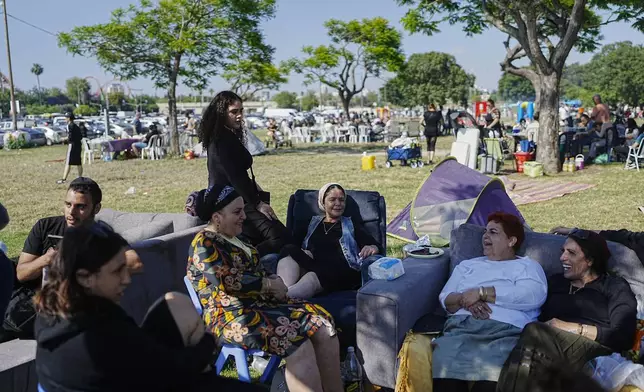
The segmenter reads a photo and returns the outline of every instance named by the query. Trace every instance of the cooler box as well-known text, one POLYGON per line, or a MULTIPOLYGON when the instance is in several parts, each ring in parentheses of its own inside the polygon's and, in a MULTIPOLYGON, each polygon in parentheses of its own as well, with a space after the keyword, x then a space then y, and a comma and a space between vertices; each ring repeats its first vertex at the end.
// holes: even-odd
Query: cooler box
POLYGON ((533 161, 528 161, 530 162, 525 162, 524 165, 523 170, 525 174, 531 177, 539 177, 544 175, 544 173, 543 164, 533 161))

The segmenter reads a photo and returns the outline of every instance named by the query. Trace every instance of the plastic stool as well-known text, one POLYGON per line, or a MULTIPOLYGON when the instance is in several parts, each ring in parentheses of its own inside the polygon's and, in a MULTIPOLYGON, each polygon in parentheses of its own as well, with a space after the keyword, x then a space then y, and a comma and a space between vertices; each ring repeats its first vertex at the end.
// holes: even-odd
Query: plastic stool
MULTIPOLYGON (((247 359, 247 355, 260 356, 264 356, 265 355, 264 351, 251 349, 246 350, 241 347, 226 344, 223 347, 216 361, 215 366, 217 375, 219 376, 227 360, 230 356, 234 357, 239 380, 243 382, 250 383, 251 381, 247 359)), ((281 358, 275 355, 271 355, 267 365, 260 379, 261 384, 267 384, 272 378, 280 363, 281 358)))

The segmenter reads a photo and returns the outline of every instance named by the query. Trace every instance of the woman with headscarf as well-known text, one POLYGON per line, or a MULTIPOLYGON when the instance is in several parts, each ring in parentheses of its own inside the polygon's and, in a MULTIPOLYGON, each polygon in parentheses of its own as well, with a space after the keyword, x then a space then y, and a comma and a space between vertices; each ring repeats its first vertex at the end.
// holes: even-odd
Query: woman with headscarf
POLYGON ((300 233, 294 244, 285 246, 280 255, 277 272, 288 288, 288 295, 292 298, 310 298, 324 291, 328 292, 348 290, 355 290, 362 285, 362 265, 367 258, 375 258, 377 254, 385 254, 377 242, 366 230, 362 224, 354 221, 349 217, 343 216, 346 205, 346 193, 340 184, 330 183, 323 186, 318 193, 318 206, 323 214, 312 218, 306 233, 300 233))
POLYGON ((222 91, 216 95, 204 113, 198 132, 199 138, 208 156, 209 188, 215 184, 230 185, 244 199, 246 219, 244 224, 243 235, 250 243, 256 247, 261 256, 273 253, 279 253, 281 249, 288 241, 288 233, 285 227, 278 219, 273 209, 269 204, 269 193, 263 191, 256 181, 253 171, 253 159, 246 147, 246 140, 243 117, 243 106, 242 99, 232 91, 222 91), (250 168, 251 176, 247 175, 250 168))
POLYGON ((204 310, 203 315, 207 329, 214 334, 219 345, 230 344, 259 350, 286 358, 286 382, 290 391, 318 391, 341 392, 343 388, 340 374, 339 345, 331 316, 323 307, 302 301, 289 301, 286 296, 287 288, 277 275, 268 276, 261 267, 257 250, 236 237, 242 232, 242 226, 246 217, 243 198, 231 186, 216 184, 214 186, 191 195, 186 206, 187 212, 209 222, 207 226, 196 235, 190 246, 187 275, 199 297, 204 310))
POLYGON ((608 274, 608 260, 611 254, 603 237, 589 230, 573 229, 564 244, 561 257, 563 273, 548 278, 548 298, 541 310, 540 321, 526 325, 516 346, 505 363, 499 382, 499 391, 523 391, 533 381, 529 376, 543 366, 564 364, 571 372, 580 370, 591 359, 627 350, 631 347, 636 327, 637 302, 628 284, 623 278, 608 274))

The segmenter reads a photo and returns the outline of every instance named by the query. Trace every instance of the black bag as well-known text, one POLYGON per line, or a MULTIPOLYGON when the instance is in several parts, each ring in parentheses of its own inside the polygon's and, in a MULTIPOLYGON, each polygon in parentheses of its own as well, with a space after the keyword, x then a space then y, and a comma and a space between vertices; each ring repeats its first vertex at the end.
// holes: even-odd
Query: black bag
POLYGON ((34 339, 34 328, 36 313, 33 303, 33 298, 36 293, 35 290, 25 285, 22 285, 13 291, 12 296, 5 314, 2 326, 6 334, 13 335, 21 339, 34 339))
POLYGON ((544 354, 533 348, 517 345, 511 352, 502 369, 497 386, 497 392, 518 392, 527 390, 531 382, 534 382, 534 378, 552 364, 552 360, 544 354))

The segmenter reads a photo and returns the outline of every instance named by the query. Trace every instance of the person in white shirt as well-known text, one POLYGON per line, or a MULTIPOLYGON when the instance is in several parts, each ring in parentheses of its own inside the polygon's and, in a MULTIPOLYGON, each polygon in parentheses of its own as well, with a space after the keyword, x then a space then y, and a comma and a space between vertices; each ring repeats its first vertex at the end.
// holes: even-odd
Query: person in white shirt
POLYGON ((443 330, 443 335, 434 341, 433 364, 434 391, 468 391, 468 382, 474 382, 476 392, 495 391, 500 372, 509 354, 517 342, 524 326, 536 320, 547 297, 547 279, 540 264, 528 258, 515 255, 525 238, 523 225, 520 219, 510 214, 498 212, 490 215, 482 241, 485 256, 463 261, 457 265, 439 296, 439 301, 449 315, 443 330))

